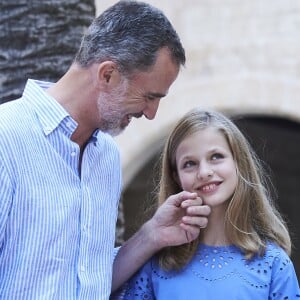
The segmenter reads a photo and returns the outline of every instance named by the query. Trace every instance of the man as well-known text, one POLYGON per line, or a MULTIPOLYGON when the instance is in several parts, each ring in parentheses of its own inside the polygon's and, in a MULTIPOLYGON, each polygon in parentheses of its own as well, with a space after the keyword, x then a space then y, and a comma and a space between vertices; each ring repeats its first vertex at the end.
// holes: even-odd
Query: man
POLYGON ((150 221, 145 224, 138 233, 122 247, 114 260, 114 242, 118 203, 121 190, 121 176, 119 152, 111 136, 120 133, 130 122, 132 118, 144 116, 150 120, 154 118, 161 98, 165 96, 185 61, 184 51, 176 32, 161 11, 145 3, 132 1, 121 1, 106 10, 92 24, 85 35, 74 62, 64 76, 54 84, 29 80, 21 99, 2 105, 0 109, 0 294, 2 299, 108 299, 111 290, 112 266, 114 261, 113 288, 118 288, 141 264, 162 247, 184 243, 196 238, 201 227, 206 225, 209 208, 201 205, 201 200, 194 194, 185 192, 171 196, 150 221))

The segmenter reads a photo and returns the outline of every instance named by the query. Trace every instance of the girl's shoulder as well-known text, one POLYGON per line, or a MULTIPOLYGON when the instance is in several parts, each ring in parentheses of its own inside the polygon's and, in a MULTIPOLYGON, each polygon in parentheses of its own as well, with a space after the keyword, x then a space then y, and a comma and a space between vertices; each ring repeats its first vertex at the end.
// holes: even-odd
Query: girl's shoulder
POLYGON ((290 260, 290 258, 289 256, 282 247, 273 242, 268 242, 266 248, 264 255, 264 257, 268 258, 275 261, 282 260, 290 260))
POLYGON ((293 264, 288 254, 278 245, 272 242, 268 242, 265 253, 263 256, 263 259, 268 262, 269 262, 273 269, 275 272, 277 268, 278 271, 282 271, 287 268, 292 267, 293 267, 293 264))

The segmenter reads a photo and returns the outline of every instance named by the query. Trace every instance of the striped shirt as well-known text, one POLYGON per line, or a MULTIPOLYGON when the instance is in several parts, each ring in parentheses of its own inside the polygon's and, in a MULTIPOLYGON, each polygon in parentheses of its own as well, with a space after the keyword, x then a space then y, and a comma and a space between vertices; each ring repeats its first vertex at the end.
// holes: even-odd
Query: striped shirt
POLYGON ((87 144, 82 157, 81 174, 79 174, 79 162, 80 150, 78 145, 69 139, 78 125, 60 104, 43 91, 50 85, 46 83, 28 80, 22 98, 0 105, 0 299, 33 299, 108 299, 110 295, 116 218, 121 189, 121 173, 119 152, 112 137, 100 131, 96 131, 87 144))

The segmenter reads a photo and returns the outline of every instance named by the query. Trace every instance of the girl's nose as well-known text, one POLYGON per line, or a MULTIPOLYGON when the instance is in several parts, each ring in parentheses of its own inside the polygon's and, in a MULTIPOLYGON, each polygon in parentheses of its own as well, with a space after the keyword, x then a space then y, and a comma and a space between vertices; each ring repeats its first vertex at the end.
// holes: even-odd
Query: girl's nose
POLYGON ((200 179, 204 179, 211 178, 213 176, 214 172, 210 165, 206 163, 201 163, 199 166, 197 176, 200 179))

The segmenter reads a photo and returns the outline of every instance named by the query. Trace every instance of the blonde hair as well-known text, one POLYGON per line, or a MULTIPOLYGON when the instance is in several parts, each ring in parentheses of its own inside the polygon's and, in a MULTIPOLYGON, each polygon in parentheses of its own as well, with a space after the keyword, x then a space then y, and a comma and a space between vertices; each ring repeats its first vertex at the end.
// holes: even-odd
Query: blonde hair
MULTIPOLYGON (((170 195, 178 193, 182 190, 174 177, 174 172, 177 172, 176 161, 176 151, 180 143, 188 136, 200 130, 210 127, 216 128, 223 134, 227 141, 236 164, 238 179, 237 187, 227 209, 225 220, 225 230, 230 242, 238 247, 245 253, 245 257, 249 259, 256 254, 263 255, 265 251, 267 243, 270 241, 274 242, 281 247, 290 255, 291 249, 291 242, 288 230, 285 222, 273 202, 270 192, 269 178, 265 172, 260 161, 252 149, 249 143, 245 137, 233 122, 223 114, 213 111, 205 111, 196 108, 184 115, 178 122, 167 139, 161 158, 161 172, 158 195, 158 204, 161 205, 170 195)), ((165 248, 159 254, 159 260, 161 267, 167 270, 174 269, 180 269, 191 259, 195 252, 199 243, 199 239, 190 243, 179 246, 165 248)))

